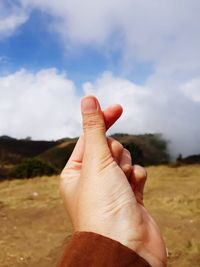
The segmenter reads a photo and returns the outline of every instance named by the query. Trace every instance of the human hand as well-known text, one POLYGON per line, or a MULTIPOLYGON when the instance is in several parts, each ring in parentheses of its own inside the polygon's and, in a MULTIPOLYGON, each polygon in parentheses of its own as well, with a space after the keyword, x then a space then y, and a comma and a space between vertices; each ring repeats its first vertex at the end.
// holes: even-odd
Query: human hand
POLYGON ((132 172, 126 176, 120 166, 125 160, 127 164, 131 159, 127 154, 126 150, 122 149, 121 162, 117 162, 120 157, 115 158, 109 145, 105 134, 106 128, 104 117, 97 100, 93 97, 85 97, 82 102, 82 108, 84 135, 84 146, 83 153, 83 160, 79 157, 81 149, 75 150, 71 160, 62 173, 61 178, 61 191, 64 201, 66 207, 70 216, 75 230, 80 231, 94 232, 118 241, 136 252, 147 261, 151 265, 157 267, 162 267, 166 266, 166 260, 165 247, 158 227, 153 220, 142 204, 142 192, 144 185, 145 176, 143 173, 142 178, 136 175, 138 167, 133 168, 132 172))

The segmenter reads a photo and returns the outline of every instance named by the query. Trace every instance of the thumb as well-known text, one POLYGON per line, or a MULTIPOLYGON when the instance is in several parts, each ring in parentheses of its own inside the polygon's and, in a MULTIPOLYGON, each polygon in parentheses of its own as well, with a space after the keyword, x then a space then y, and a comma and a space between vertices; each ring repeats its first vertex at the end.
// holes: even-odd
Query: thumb
POLYGON ((94 156, 95 159, 104 157, 108 158, 107 157, 111 156, 111 154, 107 143, 106 134, 106 127, 102 110, 98 101, 94 96, 87 96, 82 99, 81 103, 81 107, 83 123, 84 136, 85 146, 84 156, 90 158, 91 160, 94 156))

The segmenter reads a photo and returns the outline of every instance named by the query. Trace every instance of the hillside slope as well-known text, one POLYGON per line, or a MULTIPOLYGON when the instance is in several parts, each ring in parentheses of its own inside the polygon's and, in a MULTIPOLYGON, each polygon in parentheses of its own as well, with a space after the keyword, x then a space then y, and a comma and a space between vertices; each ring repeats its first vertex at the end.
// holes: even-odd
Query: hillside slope
MULTIPOLYGON (((20 140, 15 139, 6 137, 7 138, 0 138, 0 178, 9 177, 9 174, 12 167, 15 166, 28 158, 32 158, 36 157, 41 160, 50 164, 57 169, 58 172, 60 172, 68 160, 73 150, 76 143, 77 139, 73 139, 67 138, 56 141, 42 141, 20 140)), ((155 165, 167 163, 169 162, 169 156, 167 152, 167 142, 163 139, 161 135, 157 134, 134 135, 122 134, 116 134, 111 136, 122 143, 131 153, 133 160, 135 164, 148 165, 155 165)))
POLYGON ((58 141, 35 141, 27 140, 7 139, 0 139, 0 163, 3 164, 16 164, 20 162, 25 158, 33 157, 38 155, 51 148, 59 143, 58 141))
MULTIPOLYGON (((169 162, 169 156, 167 152, 167 142, 159 135, 154 135, 150 134, 146 135, 134 135, 120 134, 116 134, 111 136, 113 138, 117 140, 125 146, 131 153, 135 164, 148 165, 153 165, 164 164, 169 162)), ((77 139, 70 139, 72 140, 65 141, 51 148, 38 156, 42 159, 55 166, 60 170, 63 168, 70 156, 76 143, 77 139)))
POLYGON ((117 140, 124 145, 124 147, 128 149, 131 153, 134 163, 143 165, 147 166, 148 165, 155 165, 168 163, 170 159, 169 155, 167 151, 167 141, 163 139, 162 135, 158 134, 152 134, 136 135, 120 134, 116 134, 112 136, 112 137, 117 140))
POLYGON ((70 156, 75 146, 77 140, 71 140, 69 141, 65 141, 53 147, 39 155, 37 156, 41 159, 53 165, 58 169, 60 170, 64 167, 70 156))

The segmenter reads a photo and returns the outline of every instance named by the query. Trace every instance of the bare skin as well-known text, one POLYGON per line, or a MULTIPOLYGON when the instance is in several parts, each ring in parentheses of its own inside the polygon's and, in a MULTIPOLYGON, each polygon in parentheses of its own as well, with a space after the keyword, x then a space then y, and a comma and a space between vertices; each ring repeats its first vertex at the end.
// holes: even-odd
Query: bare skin
POLYGON ((72 155, 61 175, 60 189, 66 209, 70 216, 75 231, 84 231, 97 233, 118 241, 136 252, 148 262, 152 267, 162 267, 166 266, 166 249, 159 229, 157 225, 143 205, 143 191, 146 178, 146 173, 142 167, 136 166, 131 167, 131 160, 130 153, 120 144, 115 140, 107 139, 106 134, 106 129, 110 127, 119 117, 122 111, 119 105, 110 108, 103 113, 96 98, 90 96, 83 99, 81 108, 82 112, 84 135, 79 139, 72 155))

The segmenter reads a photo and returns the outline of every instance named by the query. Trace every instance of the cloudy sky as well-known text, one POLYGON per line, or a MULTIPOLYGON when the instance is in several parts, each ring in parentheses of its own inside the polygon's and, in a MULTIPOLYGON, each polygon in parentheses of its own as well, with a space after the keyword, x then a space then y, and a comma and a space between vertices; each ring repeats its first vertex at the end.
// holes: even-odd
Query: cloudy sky
POLYGON ((69 0, 0 0, 0 135, 9 135, 19 138, 30 136, 34 139, 56 139, 68 136, 78 136, 81 131, 81 122, 79 106, 81 97, 86 94, 94 94, 99 98, 104 108, 114 103, 120 103, 124 109, 123 116, 110 132, 145 133, 162 133, 170 141, 170 148, 174 155, 181 153, 185 155, 193 153, 200 153, 200 22, 200 0, 194 0, 69 0))

